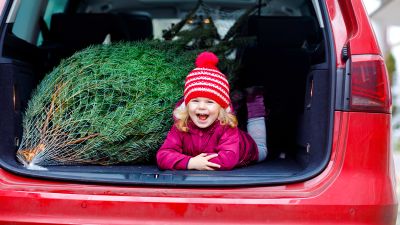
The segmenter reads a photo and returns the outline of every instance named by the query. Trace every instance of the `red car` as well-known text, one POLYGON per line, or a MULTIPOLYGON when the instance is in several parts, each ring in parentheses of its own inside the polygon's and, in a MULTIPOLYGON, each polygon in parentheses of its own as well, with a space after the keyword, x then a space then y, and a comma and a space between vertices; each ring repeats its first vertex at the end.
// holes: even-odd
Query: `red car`
MULTIPOLYGON (((390 146, 391 98, 385 63, 361 0, 275 0, 199 1, 161 0, 120 1, 116 0, 1 0, 0 5, 1 16, 0 33, 0 104, 0 224, 245 224, 396 224, 398 203, 396 198, 394 168, 390 146), (24 113, 35 89, 45 75, 59 64, 60 60, 90 45, 103 43, 108 34, 124 41, 139 41, 145 39, 168 39, 161 30, 167 30, 183 20, 189 26, 192 20, 186 15, 212 17, 221 38, 232 24, 240 25, 243 36, 256 38, 255 44, 239 47, 230 57, 242 57, 238 88, 259 84, 265 87, 265 103, 269 111, 267 125, 269 154, 266 161, 230 171, 162 171, 154 164, 78 165, 43 165, 39 171, 25 166, 18 161, 16 155, 24 135, 23 126, 24 113), (201 10, 193 11, 199 4, 201 10)), ((198 23, 210 23, 209 19, 198 23)))

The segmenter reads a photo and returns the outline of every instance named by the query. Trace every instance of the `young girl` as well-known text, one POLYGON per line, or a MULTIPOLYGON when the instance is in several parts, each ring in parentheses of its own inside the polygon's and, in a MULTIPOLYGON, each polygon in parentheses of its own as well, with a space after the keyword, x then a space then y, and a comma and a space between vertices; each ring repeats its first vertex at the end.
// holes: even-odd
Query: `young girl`
POLYGON ((230 108, 229 85, 225 75, 220 72, 216 66, 219 60, 212 52, 203 52, 196 58, 196 68, 188 74, 185 81, 184 100, 182 104, 174 110, 175 124, 170 130, 164 143, 157 153, 157 163, 160 169, 177 170, 230 170, 234 168, 249 165, 250 163, 263 161, 267 156, 265 119, 265 110, 262 93, 254 88, 247 90, 248 123, 248 134, 237 127, 237 119, 231 112, 230 108))

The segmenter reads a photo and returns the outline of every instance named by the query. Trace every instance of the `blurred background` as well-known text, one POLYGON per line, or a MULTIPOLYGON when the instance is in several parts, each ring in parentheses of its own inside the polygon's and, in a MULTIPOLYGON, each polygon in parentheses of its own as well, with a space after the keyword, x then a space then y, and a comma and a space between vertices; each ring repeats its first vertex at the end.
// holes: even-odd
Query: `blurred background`
POLYGON ((392 114, 393 112, 392 125, 392 131, 393 148, 396 152, 400 152, 400 80, 399 76, 400 60, 400 0, 363 0, 370 17, 376 35, 384 55, 392 86, 393 105, 392 114))
MULTIPOLYGON (((400 75, 399 77, 400 69, 400 0, 363 0, 370 17, 372 25, 384 55, 392 87, 393 106, 392 113, 392 147, 394 156, 397 184, 397 195, 400 200, 400 75)), ((400 225, 400 207, 398 213, 397 225, 400 225)))

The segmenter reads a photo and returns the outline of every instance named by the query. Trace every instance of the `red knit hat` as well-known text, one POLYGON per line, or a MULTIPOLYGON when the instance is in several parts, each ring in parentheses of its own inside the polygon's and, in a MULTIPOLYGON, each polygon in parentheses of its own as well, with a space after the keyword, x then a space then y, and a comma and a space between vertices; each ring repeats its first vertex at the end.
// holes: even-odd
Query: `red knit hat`
POLYGON ((215 54, 211 52, 204 52, 199 54, 196 60, 196 68, 191 71, 187 76, 185 82, 184 95, 184 99, 186 106, 191 99, 198 97, 203 97, 211 99, 218 103, 224 109, 228 107, 230 103, 229 91, 230 87, 225 75, 219 71, 216 66, 219 60, 215 54))

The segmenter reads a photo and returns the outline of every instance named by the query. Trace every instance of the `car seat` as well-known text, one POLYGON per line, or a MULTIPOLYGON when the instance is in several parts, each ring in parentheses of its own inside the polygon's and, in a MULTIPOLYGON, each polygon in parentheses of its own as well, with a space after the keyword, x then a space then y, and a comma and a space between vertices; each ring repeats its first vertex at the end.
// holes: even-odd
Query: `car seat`
POLYGON ((269 152, 270 156, 278 156, 285 157, 285 153, 296 148, 296 128, 299 116, 304 109, 304 102, 306 91, 306 82, 312 61, 318 45, 321 41, 320 34, 320 29, 314 18, 310 17, 293 17, 281 16, 277 17, 257 16, 251 16, 248 21, 247 36, 255 36, 257 41, 255 45, 245 48, 242 54, 242 74, 243 78, 239 78, 247 86, 260 85, 264 86, 264 98, 265 104, 269 111, 267 122, 268 144, 269 152))
POLYGON ((153 36, 153 29, 152 20, 150 16, 146 14, 118 13, 113 14, 105 13, 80 13, 76 14, 62 13, 53 14, 51 21, 47 39, 45 39, 41 48, 48 52, 52 66, 58 63, 63 58, 70 56, 75 52, 91 45, 103 43, 107 36, 111 37, 111 42, 124 41, 135 41, 147 39, 151 39, 153 36))

